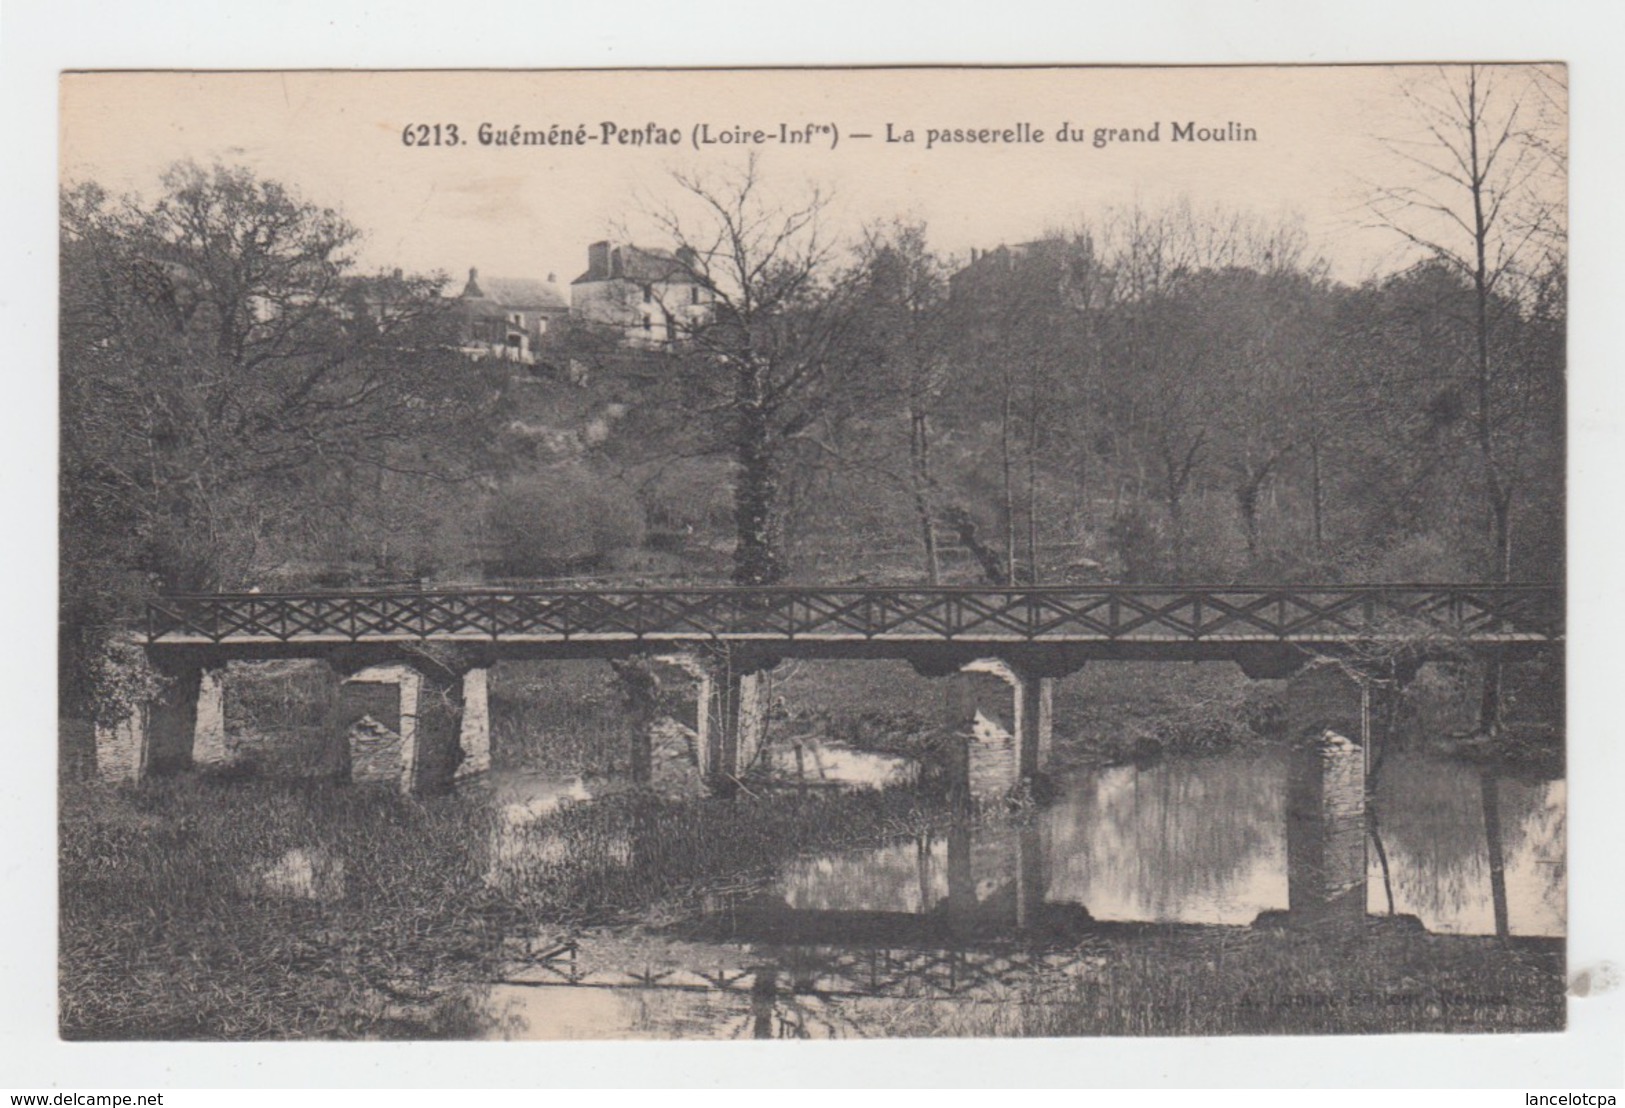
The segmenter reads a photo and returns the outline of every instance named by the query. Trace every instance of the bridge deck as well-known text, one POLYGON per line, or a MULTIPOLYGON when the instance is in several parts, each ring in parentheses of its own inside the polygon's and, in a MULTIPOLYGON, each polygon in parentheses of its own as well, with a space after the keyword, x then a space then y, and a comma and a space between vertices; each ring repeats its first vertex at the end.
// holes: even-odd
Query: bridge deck
POLYGON ((170 595, 149 603, 146 640, 152 645, 468 643, 688 645, 707 642, 767 645, 958 644, 1084 646, 1109 643, 1155 651, 1201 644, 1244 646, 1250 644, 1306 645, 1437 639, 1482 646, 1551 643, 1563 639, 1563 592, 1558 585, 1447 585, 1236 587, 833 588, 481 589, 170 595))

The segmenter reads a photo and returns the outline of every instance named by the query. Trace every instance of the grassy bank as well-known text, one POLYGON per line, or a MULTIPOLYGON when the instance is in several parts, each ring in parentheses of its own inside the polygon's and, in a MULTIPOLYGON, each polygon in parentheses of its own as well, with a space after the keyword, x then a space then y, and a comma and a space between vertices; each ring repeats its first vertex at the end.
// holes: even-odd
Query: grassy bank
MULTIPOLYGON (((1177 665, 1115 662, 1094 664, 1054 683, 1054 768, 1058 770, 1130 760, 1158 754, 1196 754, 1231 749, 1265 740, 1280 726, 1284 682, 1253 681, 1229 664, 1177 665)), ((791 663, 776 675, 775 694, 784 696, 796 724, 862 748, 910 754, 940 725, 941 682, 919 676, 903 661, 791 663)))
MULTIPOLYGON (((1248 679, 1236 665, 1219 662, 1192 664, 1097 662, 1054 682, 1052 772, 1159 757, 1211 754, 1269 743, 1284 738, 1287 681, 1248 679)), ((1507 665, 1503 726, 1493 737, 1478 733, 1483 671, 1471 664, 1429 665, 1408 685, 1403 703, 1393 717, 1398 742, 1421 744, 1439 754, 1550 774, 1562 772, 1562 672, 1546 659, 1507 665)), ((861 748, 915 754, 940 722, 941 684, 918 675, 903 661, 793 663, 779 671, 775 692, 785 696, 796 723, 861 748)))
POLYGON ((1360 935, 1236 928, 1155 928, 1133 925, 1107 926, 1089 942, 1098 952, 1097 969, 1068 990, 1045 994, 1039 1002, 992 1005, 919 1005, 889 1015, 877 1024, 877 1033, 902 1036, 1025 1036, 1029 1037, 1288 1034, 1435 1033, 1561 1031, 1565 1025, 1564 949, 1561 940, 1515 940, 1439 935, 1372 924, 1360 935))
POLYGON ((379 790, 304 781, 183 777, 150 782, 139 790, 75 786, 64 790, 60 831, 60 1031, 69 1039, 245 1039, 469 1036, 480 1018, 459 1001, 454 985, 488 980, 502 936, 524 930, 656 916, 712 889, 751 881, 797 853, 881 841, 933 817, 908 794, 819 795, 804 801, 679 802, 638 795, 615 797, 518 827, 504 826, 498 810, 471 793, 419 802, 379 790), (502 852, 518 859, 517 868, 497 865, 502 852))

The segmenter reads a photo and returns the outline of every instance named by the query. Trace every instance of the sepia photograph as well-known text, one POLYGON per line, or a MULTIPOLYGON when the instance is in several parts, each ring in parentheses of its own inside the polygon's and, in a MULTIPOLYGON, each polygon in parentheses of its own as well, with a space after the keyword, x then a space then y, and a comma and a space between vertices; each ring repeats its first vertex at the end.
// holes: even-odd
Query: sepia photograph
POLYGON ((69 1041, 748 1040, 1532 1034, 1568 1027, 1567 559, 1568 68, 1557 62, 1380 65, 64 72, 59 82, 57 1034, 69 1041))

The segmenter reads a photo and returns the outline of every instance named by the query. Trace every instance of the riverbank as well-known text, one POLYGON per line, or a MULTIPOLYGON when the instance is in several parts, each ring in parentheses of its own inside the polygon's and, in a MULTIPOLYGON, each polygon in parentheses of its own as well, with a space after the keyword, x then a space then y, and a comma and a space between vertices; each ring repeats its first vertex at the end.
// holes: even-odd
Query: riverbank
MULTIPOLYGON (((1051 772, 1057 773, 1172 755, 1212 753, 1260 744, 1276 737, 1281 725, 1285 682, 1248 680, 1234 665, 1114 662, 1094 665, 1054 682, 1051 772)), ((792 725, 824 734, 856 748, 915 756, 939 725, 940 686, 899 661, 856 663, 801 663, 776 680, 775 695, 783 697, 792 725)))

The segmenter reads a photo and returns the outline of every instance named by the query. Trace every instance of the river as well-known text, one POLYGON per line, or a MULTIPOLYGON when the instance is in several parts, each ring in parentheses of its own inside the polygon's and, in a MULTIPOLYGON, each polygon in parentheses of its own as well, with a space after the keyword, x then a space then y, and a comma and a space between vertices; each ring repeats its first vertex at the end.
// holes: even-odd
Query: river
MULTIPOLYGON (((1285 751, 1267 750, 1099 769, 1064 778, 1054 803, 1020 818, 992 820, 865 850, 795 859, 767 887, 718 899, 696 918, 667 924, 529 937, 516 947, 513 964, 483 1000, 498 1038, 648 1038, 835 1037, 907 1033, 909 1006, 1033 1002, 1091 977, 1111 954, 1095 935, 1118 924, 1152 934, 1194 927, 1250 928, 1259 917, 1291 908, 1292 761, 1285 751)), ((1374 774, 1373 825, 1364 836, 1366 914, 1409 916, 1436 935, 1495 935, 1498 900, 1504 901, 1506 935, 1561 938, 1565 924, 1565 782, 1487 775, 1477 767, 1421 753, 1395 751, 1374 774), (1496 829, 1505 894, 1497 898, 1487 826, 1496 829)))

